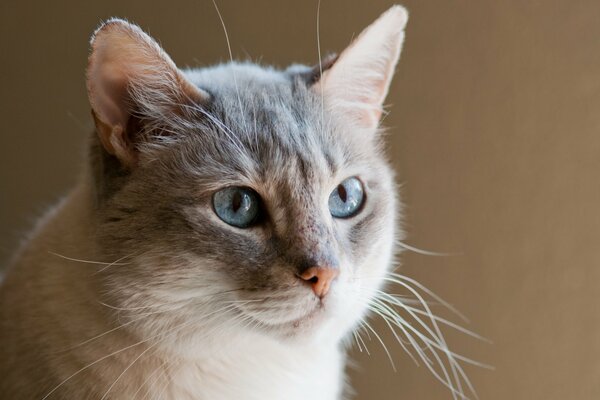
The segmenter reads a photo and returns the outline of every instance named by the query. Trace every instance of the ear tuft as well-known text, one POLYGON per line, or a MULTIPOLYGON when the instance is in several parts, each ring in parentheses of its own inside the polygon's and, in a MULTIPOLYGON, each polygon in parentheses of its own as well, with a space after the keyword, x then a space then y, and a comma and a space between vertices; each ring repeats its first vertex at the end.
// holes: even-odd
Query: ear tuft
POLYGON ((382 106, 389 89, 394 70, 399 58, 404 38, 404 31, 408 18, 408 13, 404 7, 395 5, 382 14, 379 18, 365 29, 361 33, 341 54, 333 66, 324 73, 314 89, 323 95, 329 108, 336 112, 342 112, 344 116, 356 121, 360 126, 375 129, 379 122, 382 112, 382 106))
POLYGON ((150 105, 155 112, 168 112, 169 107, 189 101, 201 102, 207 99, 208 95, 187 80, 169 57, 155 41, 137 26, 122 19, 114 18, 102 24, 94 33, 91 40, 91 53, 88 60, 87 77, 88 94, 100 140, 107 151, 119 158, 124 165, 131 168, 136 159, 133 132, 127 132, 131 116, 142 107, 150 105))

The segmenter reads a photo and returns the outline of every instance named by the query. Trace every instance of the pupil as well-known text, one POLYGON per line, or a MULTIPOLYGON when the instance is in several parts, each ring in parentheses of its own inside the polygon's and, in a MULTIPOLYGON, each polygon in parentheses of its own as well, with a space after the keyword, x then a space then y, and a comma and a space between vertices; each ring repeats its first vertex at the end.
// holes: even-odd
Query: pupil
POLYGON ((240 192, 238 191, 236 191, 233 196, 232 201, 232 210, 235 212, 237 212, 241 206, 242 204, 242 196, 240 192))
POLYGON ((347 200, 347 192, 344 186, 342 185, 338 185, 338 193, 341 200, 345 203, 347 200))

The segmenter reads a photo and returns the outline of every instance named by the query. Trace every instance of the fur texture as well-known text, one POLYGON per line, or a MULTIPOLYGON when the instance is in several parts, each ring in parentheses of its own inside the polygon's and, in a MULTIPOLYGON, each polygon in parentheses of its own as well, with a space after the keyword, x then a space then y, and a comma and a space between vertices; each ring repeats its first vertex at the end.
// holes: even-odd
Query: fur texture
POLYGON ((300 399, 331 400, 343 397, 345 356, 343 341, 364 317, 391 264, 398 212, 392 172, 384 158, 378 124, 382 105, 400 50, 407 16, 403 8, 395 6, 376 21, 323 72, 297 65, 281 71, 252 64, 233 63, 197 70, 179 71, 157 44, 135 26, 120 20, 107 21, 95 34, 88 72, 88 88, 97 129, 90 147, 89 165, 76 188, 40 223, 15 260, 0 290, 0 399, 300 399), (211 203, 214 192, 228 186, 251 187, 262 199, 261 221, 246 230, 227 225, 215 214, 211 203), (357 216, 335 220, 327 209, 329 195, 345 178, 357 176, 365 188, 366 201, 357 216), (319 299, 297 275, 304 269, 316 265, 335 266, 340 272, 326 297, 319 299))

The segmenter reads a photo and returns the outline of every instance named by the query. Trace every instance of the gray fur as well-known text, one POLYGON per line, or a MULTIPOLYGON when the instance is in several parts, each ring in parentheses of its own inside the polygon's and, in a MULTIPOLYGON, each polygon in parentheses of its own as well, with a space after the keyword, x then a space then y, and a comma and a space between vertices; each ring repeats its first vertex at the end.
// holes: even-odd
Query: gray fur
MULTIPOLYGON (((178 118, 155 120, 148 112, 159 107, 174 108, 174 104, 136 104, 143 133, 136 144, 143 162, 125 178, 118 162, 96 145, 92 150, 103 154, 91 158, 95 162, 103 158, 104 172, 97 181, 97 187, 119 188, 100 195, 97 220, 103 251, 115 259, 144 252, 159 253, 167 266, 171 265, 169 281, 160 281, 161 285, 177 284, 207 259, 219 269, 224 279, 231 281, 232 287, 253 291, 279 290, 300 285, 295 275, 312 265, 337 264, 342 256, 350 266, 361 262, 361 255, 369 254, 373 236, 382 231, 381 226, 394 223, 395 198, 390 171, 382 154, 379 134, 365 140, 336 121, 333 115, 322 116, 321 99, 302 76, 309 68, 294 67, 294 73, 248 64, 227 64, 205 69, 187 71, 186 76, 196 85, 212 95, 209 104, 186 104, 178 118), (213 191, 226 186, 250 186, 260 194, 265 206, 265 218, 255 227, 243 230, 228 226, 213 215, 211 201, 213 191), (367 206, 356 217, 344 222, 350 228, 338 229, 324 207, 332 187, 325 184, 341 171, 347 171, 352 165, 367 189, 367 206), (192 265, 182 266, 181 254, 190 254, 195 260, 192 265)), ((152 271, 134 273, 111 267, 104 273, 119 283, 119 292, 128 284, 136 288, 140 286, 140 275, 150 287, 156 284, 152 271), (131 283, 120 274, 136 278, 131 283)))
POLYGON ((364 317, 389 273, 396 231, 397 205, 392 171, 385 160, 378 121, 403 39, 407 12, 397 5, 384 14, 338 57, 328 58, 319 69, 294 65, 283 71, 248 63, 231 63, 181 72, 156 42, 137 27, 117 18, 108 21, 94 33, 86 80, 96 128, 89 150, 88 167, 74 190, 44 218, 19 255, 0 288, 0 398, 65 398, 132 399, 139 393, 156 399, 292 399, 336 400, 342 398, 345 362, 344 339, 364 317), (261 197, 261 217, 246 230, 229 225, 216 216, 212 203, 213 193, 230 186, 250 187, 261 197), (333 218, 327 206, 330 193, 348 177, 356 177, 363 183, 365 202, 358 213, 349 218, 333 218), (318 295, 300 275, 311 267, 337 269, 326 296, 318 295), (354 88, 346 91, 348 77, 354 88), (148 381, 150 375, 159 371, 156 379, 148 381))

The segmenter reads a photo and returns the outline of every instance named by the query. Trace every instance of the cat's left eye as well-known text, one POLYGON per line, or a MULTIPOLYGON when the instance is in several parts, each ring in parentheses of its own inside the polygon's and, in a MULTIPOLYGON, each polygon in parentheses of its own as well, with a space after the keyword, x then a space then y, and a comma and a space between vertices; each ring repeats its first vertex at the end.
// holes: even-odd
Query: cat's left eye
POLYGON ((365 198, 363 185, 359 179, 355 177, 351 177, 341 182, 330 194, 328 203, 330 212, 333 217, 340 218, 348 218, 353 216, 360 211, 362 205, 363 205, 365 198))
POLYGON ((257 193, 250 188, 240 187, 229 187, 216 192, 213 196, 213 204, 214 210, 219 218, 228 224, 240 228, 246 228, 253 224, 258 218, 260 209, 259 205, 260 199, 257 193))

